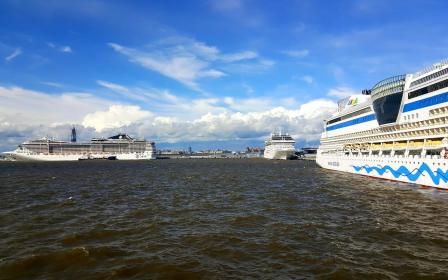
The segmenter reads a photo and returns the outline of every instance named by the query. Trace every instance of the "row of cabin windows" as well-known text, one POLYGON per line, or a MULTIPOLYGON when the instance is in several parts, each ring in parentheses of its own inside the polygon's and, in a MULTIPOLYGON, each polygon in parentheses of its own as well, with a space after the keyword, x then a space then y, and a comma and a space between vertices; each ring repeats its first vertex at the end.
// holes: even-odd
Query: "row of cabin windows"
POLYGON ((414 81, 410 84, 411 87, 424 83, 428 81, 444 75, 447 74, 448 74, 448 68, 446 68, 442 70, 425 77, 422 78, 418 80, 414 81))
POLYGON ((336 118, 328 121, 327 124, 328 125, 333 123, 338 122, 342 120, 354 117, 371 111, 371 109, 370 107, 366 107, 366 108, 359 110, 343 116, 341 117, 336 118))
POLYGON ((444 80, 439 82, 414 91, 408 93, 408 98, 410 99, 429 93, 436 91, 440 89, 448 87, 448 79, 444 80))

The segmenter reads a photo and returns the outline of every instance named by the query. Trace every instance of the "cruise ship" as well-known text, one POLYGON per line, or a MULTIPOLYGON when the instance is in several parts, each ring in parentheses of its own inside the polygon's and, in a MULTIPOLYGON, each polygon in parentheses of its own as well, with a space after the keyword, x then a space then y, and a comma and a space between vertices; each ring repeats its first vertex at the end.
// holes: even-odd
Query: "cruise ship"
POLYGON ((46 138, 35 140, 27 141, 19 145, 17 149, 11 152, 4 153, 9 160, 40 161, 67 161, 90 160, 98 160, 102 159, 109 160, 147 160, 156 158, 156 151, 154 142, 143 140, 136 140, 125 134, 120 134, 107 138, 94 138, 89 142, 76 142, 76 131, 73 127, 72 132, 71 141, 57 141, 46 138))
POLYGON ((295 155, 295 150, 294 146, 295 142, 289 134, 280 132, 281 133, 272 133, 268 139, 265 142, 264 158, 271 159, 280 159, 285 160, 293 158, 295 155))
POLYGON ((434 187, 448 190, 448 60, 444 60, 416 73, 396 76, 380 81, 369 90, 365 90, 359 95, 349 97, 338 102, 338 112, 325 121, 325 129, 322 135, 316 161, 323 168, 369 176, 379 178, 434 187))

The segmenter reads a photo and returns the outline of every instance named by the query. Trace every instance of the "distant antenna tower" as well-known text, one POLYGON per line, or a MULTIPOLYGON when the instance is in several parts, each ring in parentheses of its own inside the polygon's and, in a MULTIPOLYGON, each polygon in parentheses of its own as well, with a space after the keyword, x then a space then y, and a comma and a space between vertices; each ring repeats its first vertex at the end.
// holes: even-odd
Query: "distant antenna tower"
POLYGON ((76 136, 76 130, 74 126, 73 127, 71 133, 71 142, 75 142, 77 141, 76 136))

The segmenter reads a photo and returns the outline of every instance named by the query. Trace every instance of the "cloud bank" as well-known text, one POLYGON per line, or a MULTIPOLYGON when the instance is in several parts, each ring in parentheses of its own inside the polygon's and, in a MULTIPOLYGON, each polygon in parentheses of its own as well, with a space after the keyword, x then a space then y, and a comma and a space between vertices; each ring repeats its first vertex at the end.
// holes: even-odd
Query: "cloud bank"
MULTIPOLYGON (((94 136, 106 136, 118 132, 125 132, 135 137, 149 139, 160 142, 203 141, 263 139, 273 131, 281 128, 294 136, 296 140, 317 141, 323 128, 323 120, 332 114, 337 108, 335 102, 325 99, 317 99, 291 109, 280 106, 269 108, 270 100, 243 99, 237 100, 229 97, 212 99, 194 99, 184 105, 182 98, 171 96, 162 98, 170 111, 155 112, 132 104, 121 104, 96 97, 88 93, 73 93, 67 92, 55 95, 16 87, 0 87, 0 137, 4 140, 0 149, 12 148, 24 140, 46 136, 67 140, 71 125, 77 125, 81 139, 86 140, 94 136), (192 113, 196 107, 200 112, 192 113)), ((126 88, 113 84, 108 84, 103 81, 104 84, 126 93, 126 88)))

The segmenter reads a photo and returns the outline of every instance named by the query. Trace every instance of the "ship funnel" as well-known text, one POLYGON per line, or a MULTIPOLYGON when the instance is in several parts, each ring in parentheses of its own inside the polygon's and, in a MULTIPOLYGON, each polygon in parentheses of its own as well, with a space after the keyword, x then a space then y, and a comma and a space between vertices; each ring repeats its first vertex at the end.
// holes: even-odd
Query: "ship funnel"
POLYGON ((76 142, 76 130, 74 126, 73 127, 71 133, 71 142, 76 142))

